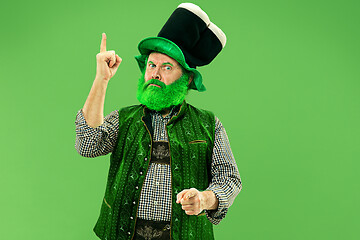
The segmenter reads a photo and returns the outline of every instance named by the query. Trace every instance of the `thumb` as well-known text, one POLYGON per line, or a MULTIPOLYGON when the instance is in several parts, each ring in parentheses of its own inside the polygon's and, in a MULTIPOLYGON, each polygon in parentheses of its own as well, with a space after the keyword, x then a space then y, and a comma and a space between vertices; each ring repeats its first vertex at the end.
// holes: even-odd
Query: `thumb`
POLYGON ((186 200, 196 196, 198 192, 195 188, 191 188, 190 190, 186 192, 186 194, 182 197, 186 200))
POLYGON ((115 58, 116 56, 116 61, 114 65, 113 64, 112 68, 117 69, 122 61, 122 57, 121 59, 116 53, 116 55, 115 58))

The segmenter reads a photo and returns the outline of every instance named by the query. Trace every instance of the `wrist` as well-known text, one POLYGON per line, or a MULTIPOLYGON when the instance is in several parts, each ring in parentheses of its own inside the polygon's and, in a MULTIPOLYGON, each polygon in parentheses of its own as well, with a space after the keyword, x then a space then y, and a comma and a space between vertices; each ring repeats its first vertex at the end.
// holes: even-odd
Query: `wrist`
POLYGON ((106 90, 108 85, 108 81, 104 80, 100 78, 95 78, 93 83, 93 87, 92 87, 95 91, 98 94, 102 95, 106 93, 106 90))
POLYGON ((218 207, 219 202, 215 194, 210 190, 206 191, 201 192, 201 193, 203 200, 204 203, 202 209, 207 210, 216 210, 218 207))
POLYGON ((97 82, 98 83, 107 85, 109 81, 109 79, 104 78, 106 77, 96 76, 94 82, 97 82))

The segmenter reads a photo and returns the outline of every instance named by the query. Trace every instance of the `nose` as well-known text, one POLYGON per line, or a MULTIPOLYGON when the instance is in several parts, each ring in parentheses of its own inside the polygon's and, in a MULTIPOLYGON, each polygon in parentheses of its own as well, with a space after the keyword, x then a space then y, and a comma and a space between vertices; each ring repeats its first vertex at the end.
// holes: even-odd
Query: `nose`
POLYGON ((159 69, 157 66, 156 69, 155 68, 152 74, 152 78, 154 79, 161 80, 161 76, 159 70, 159 69))

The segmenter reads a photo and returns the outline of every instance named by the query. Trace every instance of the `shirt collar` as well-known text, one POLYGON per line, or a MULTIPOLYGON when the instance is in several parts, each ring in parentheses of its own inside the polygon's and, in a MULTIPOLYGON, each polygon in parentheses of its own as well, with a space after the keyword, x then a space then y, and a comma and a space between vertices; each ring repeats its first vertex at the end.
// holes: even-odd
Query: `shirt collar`
MULTIPOLYGON (((177 118, 183 116, 187 108, 187 104, 185 100, 181 104, 174 106, 171 108, 170 112, 167 117, 171 118, 170 122, 172 122, 176 120, 177 118)), ((146 117, 147 115, 151 116, 157 114, 162 116, 160 113, 154 110, 152 110, 148 109, 145 105, 141 104, 143 107, 143 111, 144 115, 142 116, 146 117)))
POLYGON ((151 115, 154 115, 161 116, 161 118, 166 119, 170 119, 172 116, 177 115, 181 106, 181 103, 180 105, 172 106, 169 113, 166 117, 163 117, 161 113, 158 111, 153 110, 149 110, 151 115))

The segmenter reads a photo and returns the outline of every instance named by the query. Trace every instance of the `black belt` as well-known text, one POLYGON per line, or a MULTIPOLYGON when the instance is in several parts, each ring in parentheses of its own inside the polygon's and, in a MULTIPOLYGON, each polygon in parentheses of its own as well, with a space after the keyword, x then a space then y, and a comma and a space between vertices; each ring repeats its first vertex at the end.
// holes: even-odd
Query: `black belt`
POLYGON ((170 240, 170 221, 157 221, 147 220, 139 218, 137 218, 135 232, 134 240, 144 240, 142 239, 149 240, 170 240))

